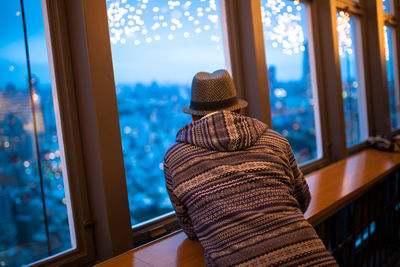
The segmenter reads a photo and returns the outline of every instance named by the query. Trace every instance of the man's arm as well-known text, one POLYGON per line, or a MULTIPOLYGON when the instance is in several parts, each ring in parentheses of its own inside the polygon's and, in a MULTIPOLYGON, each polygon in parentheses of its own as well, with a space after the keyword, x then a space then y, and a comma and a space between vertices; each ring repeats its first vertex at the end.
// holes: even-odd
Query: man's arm
POLYGON ((177 219, 179 224, 190 239, 194 240, 198 240, 195 232, 194 231, 191 220, 187 213, 187 209, 185 205, 177 198, 173 191, 172 178, 167 165, 168 164, 164 163, 164 172, 167 190, 168 193, 172 204, 176 214, 177 219))
POLYGON ((307 209, 309 205, 311 198, 311 197, 308 185, 303 175, 296 162, 291 146, 288 143, 287 148, 287 155, 291 171, 292 171, 293 176, 294 196, 298 202, 301 210, 304 213, 307 209))

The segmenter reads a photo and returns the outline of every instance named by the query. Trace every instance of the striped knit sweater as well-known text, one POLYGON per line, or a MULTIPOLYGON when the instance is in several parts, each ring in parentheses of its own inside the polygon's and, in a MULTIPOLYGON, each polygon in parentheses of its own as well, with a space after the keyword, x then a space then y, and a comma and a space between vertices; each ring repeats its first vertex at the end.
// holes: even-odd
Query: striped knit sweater
POLYGON ((260 121, 234 113, 224 111, 218 112, 187 125, 178 132, 175 144, 170 147, 165 156, 164 169, 167 189, 179 223, 189 238, 199 240, 204 249, 207 266, 335 266, 336 262, 324 246, 311 225, 304 219, 303 212, 307 209, 310 199, 310 195, 307 183, 297 165, 290 146, 287 140, 260 121))

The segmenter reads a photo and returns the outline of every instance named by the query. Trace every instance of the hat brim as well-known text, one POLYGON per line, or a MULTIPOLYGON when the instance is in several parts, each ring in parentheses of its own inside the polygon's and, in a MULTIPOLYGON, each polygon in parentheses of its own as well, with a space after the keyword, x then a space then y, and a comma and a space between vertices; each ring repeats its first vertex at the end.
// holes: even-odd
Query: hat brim
POLYGON ((242 99, 238 99, 237 105, 236 103, 235 105, 225 108, 218 109, 212 110, 199 110, 191 109, 190 106, 187 106, 183 107, 182 111, 187 114, 200 116, 202 115, 206 115, 210 113, 222 110, 231 111, 237 110, 240 109, 247 107, 248 104, 247 101, 246 101, 242 99))

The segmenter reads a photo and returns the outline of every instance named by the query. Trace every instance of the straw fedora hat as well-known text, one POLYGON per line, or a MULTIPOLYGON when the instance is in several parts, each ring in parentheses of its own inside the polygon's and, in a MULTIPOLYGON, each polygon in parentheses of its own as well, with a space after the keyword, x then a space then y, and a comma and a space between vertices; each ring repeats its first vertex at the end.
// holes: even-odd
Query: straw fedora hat
POLYGON ((212 112, 222 110, 232 111, 247 107, 247 101, 238 98, 232 78, 227 71, 222 69, 223 70, 218 70, 212 73, 204 72, 200 72, 195 75, 192 82, 191 93, 191 101, 190 106, 186 106, 181 110, 185 113, 193 115, 205 115, 212 112))

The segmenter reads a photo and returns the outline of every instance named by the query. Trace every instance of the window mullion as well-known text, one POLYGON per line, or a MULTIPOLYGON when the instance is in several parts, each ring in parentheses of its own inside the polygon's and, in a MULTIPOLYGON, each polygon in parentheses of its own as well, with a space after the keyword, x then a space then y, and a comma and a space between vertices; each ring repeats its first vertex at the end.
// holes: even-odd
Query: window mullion
POLYGON ((116 98, 107 19, 106 2, 93 0, 85 1, 79 0, 65 1, 66 18, 69 36, 72 69, 77 103, 79 125, 82 138, 82 151, 89 194, 89 200, 93 221, 95 225, 94 232, 96 243, 97 259, 101 260, 121 253, 133 247, 133 240, 130 219, 128 199, 124 168, 116 98))
POLYGON ((316 1, 317 10, 318 15, 317 22, 319 27, 320 53, 322 57, 321 61, 323 72, 322 79, 324 82, 324 95, 325 99, 324 103, 326 107, 326 114, 323 119, 327 125, 328 141, 328 150, 330 161, 336 161, 342 159, 347 156, 344 112, 342 96, 342 90, 340 69, 339 60, 338 39, 336 21, 336 1, 331 0, 329 1, 316 1))
POLYGON ((368 18, 366 22, 366 28, 368 44, 367 51, 369 62, 369 73, 374 75, 369 75, 370 93, 369 91, 372 107, 372 117, 370 120, 373 135, 384 134, 390 133, 390 117, 388 97, 388 86, 386 74, 384 39, 384 24, 383 17, 382 0, 378 0, 374 1, 366 1, 366 17, 368 18))
POLYGON ((240 55, 239 64, 232 65, 234 76, 239 75, 242 83, 239 86, 246 97, 246 99, 249 103, 247 111, 250 116, 255 117, 265 122, 271 126, 272 124, 270 108, 269 91, 267 72, 265 57, 260 2, 247 0, 245 1, 240 0, 232 3, 232 8, 234 8, 236 19, 232 18, 227 22, 232 24, 234 19, 236 21, 235 26, 237 30, 233 33, 236 37, 235 41, 238 43, 238 47, 233 56, 240 55))

